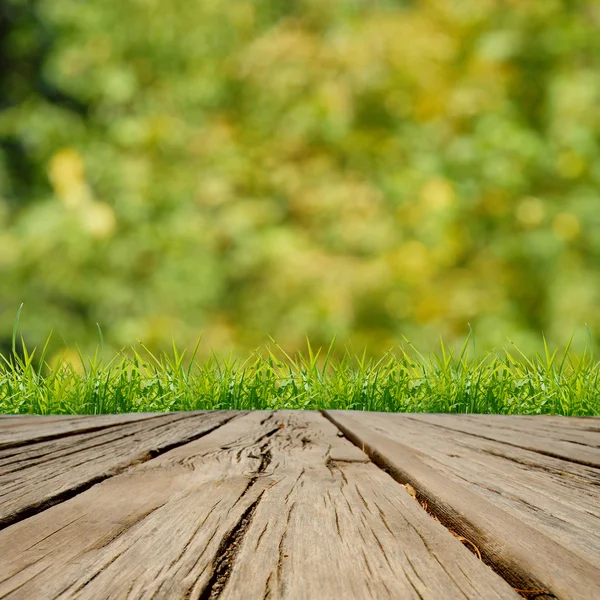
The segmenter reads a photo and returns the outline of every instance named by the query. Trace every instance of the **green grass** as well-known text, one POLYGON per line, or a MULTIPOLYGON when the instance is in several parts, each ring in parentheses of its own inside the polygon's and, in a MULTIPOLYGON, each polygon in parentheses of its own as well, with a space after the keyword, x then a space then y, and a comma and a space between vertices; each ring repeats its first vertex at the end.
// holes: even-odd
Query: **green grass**
POLYGON ((179 352, 173 343, 173 356, 165 352, 157 358, 141 343, 147 357, 142 356, 135 347, 123 350, 105 365, 96 352, 93 358, 84 358, 79 351, 80 373, 68 363, 51 370, 45 361, 49 338, 38 361, 34 364, 35 349, 29 354, 22 339, 22 356, 17 355, 15 342, 17 322, 14 324, 12 355, 0 357, 0 414, 91 414, 231 409, 346 409, 390 412, 429 412, 511 414, 539 414, 592 416, 600 414, 599 366, 586 351, 574 360, 569 353, 570 341, 561 359, 557 359, 557 351, 551 354, 544 338, 545 356, 526 357, 514 345, 515 356, 505 348, 503 357, 491 352, 481 361, 468 358, 469 334, 458 359, 441 344, 441 354, 425 358, 405 339, 416 358, 401 348, 398 356, 391 350, 379 362, 346 354, 336 365, 331 358, 335 338, 323 360, 308 342, 308 357, 299 352, 294 359, 277 346, 283 357, 277 357, 267 345, 267 355, 256 354, 239 367, 235 361, 220 359, 214 354, 202 365, 195 360, 199 341, 190 360, 184 363, 185 352, 179 352))

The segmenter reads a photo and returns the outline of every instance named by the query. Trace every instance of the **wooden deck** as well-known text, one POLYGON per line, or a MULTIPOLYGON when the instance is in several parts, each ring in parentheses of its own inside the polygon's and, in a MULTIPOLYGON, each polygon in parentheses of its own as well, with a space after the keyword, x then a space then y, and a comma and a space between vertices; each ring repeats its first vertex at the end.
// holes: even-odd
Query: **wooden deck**
POLYGON ((545 598, 600 600, 600 418, 363 413, 348 411, 267 411, 245 412, 206 412, 88 416, 0 416, 0 598, 32 600, 51 598, 122 598, 206 600, 283 598, 316 600, 409 599, 421 600, 545 598))

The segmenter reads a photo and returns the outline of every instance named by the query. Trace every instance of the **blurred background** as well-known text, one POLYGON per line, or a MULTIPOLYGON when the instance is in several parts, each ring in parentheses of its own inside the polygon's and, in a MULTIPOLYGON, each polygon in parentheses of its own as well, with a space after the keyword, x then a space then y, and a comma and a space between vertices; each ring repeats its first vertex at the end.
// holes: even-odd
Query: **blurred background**
POLYGON ((42 346, 53 329, 49 352, 55 361, 64 348, 92 353, 99 343, 98 322, 109 351, 140 340, 151 349, 191 348, 202 335, 198 356, 220 353, 244 357, 273 337, 287 352, 328 345, 336 333, 338 354, 348 346, 375 357, 409 339, 421 352, 439 351, 439 338, 459 349, 473 327, 478 354, 513 343, 526 353, 542 349, 542 333, 552 346, 564 346, 575 333, 573 347, 582 349, 600 328, 600 2, 573 0, 261 0, 148 0, 85 2, 78 0, 2 0, 0 7, 0 353, 8 353, 17 309, 24 302, 19 329, 29 347, 42 346))

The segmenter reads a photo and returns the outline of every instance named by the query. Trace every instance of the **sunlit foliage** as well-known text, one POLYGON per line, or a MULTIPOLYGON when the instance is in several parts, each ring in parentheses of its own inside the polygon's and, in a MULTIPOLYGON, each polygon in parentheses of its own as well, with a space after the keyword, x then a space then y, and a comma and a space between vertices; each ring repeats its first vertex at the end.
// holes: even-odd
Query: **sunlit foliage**
POLYGON ((541 334, 561 345, 572 332, 600 331, 600 6, 596 2, 571 0, 350 1, 280 0, 133 1, 5 0, 0 9, 3 60, 0 105, 0 341, 7 350, 16 309, 24 301, 23 334, 31 345, 40 345, 52 328, 64 334, 66 346, 90 349, 98 342, 96 323, 101 325, 106 344, 116 350, 139 339, 152 348, 168 348, 173 338, 190 349, 203 331, 201 353, 235 351, 242 356, 272 335, 289 352, 301 345, 307 334, 314 346, 327 344, 335 334, 376 356, 400 342, 402 333, 428 350, 442 337, 452 346, 465 337, 470 322, 480 349, 501 345, 509 335, 526 353, 541 345, 541 334))

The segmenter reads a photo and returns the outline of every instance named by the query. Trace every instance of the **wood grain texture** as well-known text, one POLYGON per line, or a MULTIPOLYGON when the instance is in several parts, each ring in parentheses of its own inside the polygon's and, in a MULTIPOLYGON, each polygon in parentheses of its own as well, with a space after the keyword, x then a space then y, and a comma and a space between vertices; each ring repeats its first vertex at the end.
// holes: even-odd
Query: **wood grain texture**
POLYGON ((171 599, 280 598, 337 600, 341 598, 472 599, 520 598, 516 592, 422 509, 406 490, 373 464, 317 412, 254 412, 238 417, 205 436, 115 476, 62 503, 0 532, 0 546, 12 552, 0 555, 0 596, 4 598, 140 598, 171 599))
POLYGON ((600 454, 600 421, 586 423, 584 419, 536 416, 529 416, 523 417, 516 415, 460 415, 460 420, 482 426, 486 430, 492 428, 496 433, 510 431, 522 436, 531 436, 540 437, 545 440, 571 442, 577 444, 600 454))
POLYGON ((169 413, 127 413, 129 414, 88 416, 78 415, 70 416, 56 415, 40 416, 36 415, 18 416, 2 421, 0 427, 0 449, 11 448, 39 441, 63 437, 77 433, 84 433, 121 425, 128 422, 134 422, 154 418, 160 418, 169 413))
MULTIPOLYGON (((448 470, 451 461, 432 467, 429 452, 438 443, 447 449, 442 429, 430 427, 429 431, 422 429, 421 438, 415 433, 418 429, 405 427, 403 419, 415 415, 374 414, 349 411, 327 411, 325 415, 338 425, 354 443, 364 448, 374 461, 390 472, 396 480, 413 485, 420 500, 426 501, 433 513, 447 526, 476 544, 487 562, 494 565, 512 585, 521 589, 543 589, 549 587, 551 592, 559 598, 578 600, 593 600, 600 597, 600 572, 594 564, 527 524, 504 507, 500 508, 497 496, 494 501, 475 490, 468 477, 451 477, 448 470)), ((475 460, 463 444, 459 452, 460 463, 467 469, 468 460, 475 460)), ((491 464, 488 456, 478 465, 470 465, 471 472, 481 473, 491 464)), ((455 415, 450 428, 454 432, 470 427, 457 422, 461 417, 455 415)), ((496 473, 495 483, 496 489, 506 485, 506 476, 496 473)), ((477 441, 483 445, 484 439, 480 435, 477 441)), ((599 531, 597 527, 592 529, 592 533, 599 531)), ((440 459, 442 451, 435 454, 440 459)))
POLYGON ((600 569, 600 470, 532 452, 516 447, 433 426, 409 415, 398 415, 391 419, 386 414, 369 414, 365 422, 376 432, 396 440, 420 453, 420 458, 428 465, 459 484, 485 497, 491 502, 580 556, 600 569))
MULTIPOLYGON (((223 411, 214 412, 172 413, 130 422, 126 415, 116 416, 110 421, 102 420, 104 426, 93 427, 85 433, 69 431, 70 435, 21 445, 0 450, 0 527, 4 527, 47 508, 93 485, 157 454, 200 437, 233 417, 236 413, 223 411)), ((40 427, 47 428, 47 423, 40 423, 40 427)), ((31 436, 37 437, 34 431, 31 436)))
POLYGON ((416 419, 444 428, 469 434, 480 439, 495 440, 527 450, 593 467, 600 468, 600 448, 596 445, 562 440, 557 435, 550 437, 534 435, 539 426, 532 426, 530 435, 524 435, 521 425, 517 431, 508 427, 497 426, 488 418, 483 418, 479 415, 464 415, 438 414, 430 414, 421 413, 412 415, 416 419))

